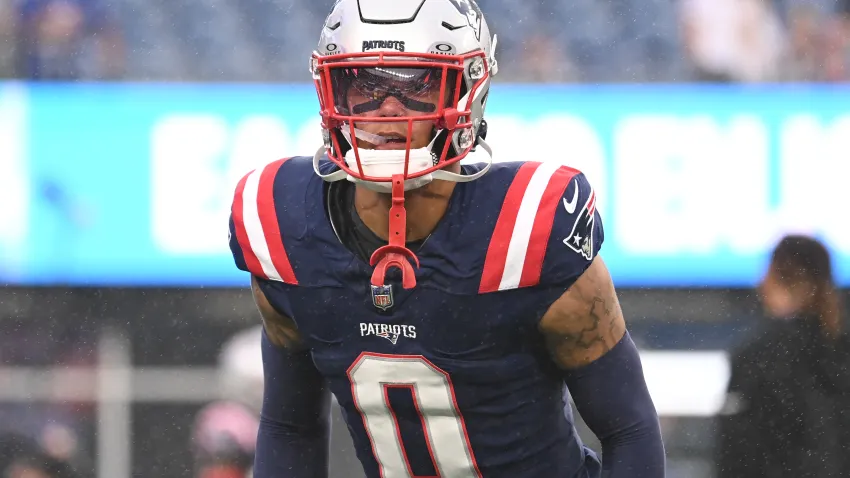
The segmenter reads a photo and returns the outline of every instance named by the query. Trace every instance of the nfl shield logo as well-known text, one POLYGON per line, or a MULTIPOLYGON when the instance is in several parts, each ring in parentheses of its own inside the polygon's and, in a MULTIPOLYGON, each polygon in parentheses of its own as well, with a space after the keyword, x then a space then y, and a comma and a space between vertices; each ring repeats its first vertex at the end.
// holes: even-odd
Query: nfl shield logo
POLYGON ((392 307, 393 305, 392 285, 379 286, 371 285, 371 291, 374 306, 382 310, 386 310, 392 307))

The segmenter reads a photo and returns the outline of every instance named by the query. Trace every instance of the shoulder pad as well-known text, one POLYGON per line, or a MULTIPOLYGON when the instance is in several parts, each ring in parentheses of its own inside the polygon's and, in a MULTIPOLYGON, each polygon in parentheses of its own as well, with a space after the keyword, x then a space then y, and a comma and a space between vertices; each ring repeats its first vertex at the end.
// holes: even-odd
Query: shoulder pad
POLYGON ((281 226, 285 224, 287 231, 297 231, 303 221, 295 212, 301 209, 286 206, 299 198, 303 201, 306 190, 305 185, 313 175, 312 171, 304 171, 304 158, 287 158, 272 162, 245 175, 238 183, 234 196, 229 224, 229 244, 237 267, 261 278, 291 284, 299 284, 284 244, 284 236, 281 226))
POLYGON ((596 196, 585 176, 578 170, 554 163, 526 162, 519 166, 506 194, 489 243, 478 293, 484 293, 539 285, 558 284, 570 285, 589 265, 598 252, 603 239, 602 225, 596 207, 596 196))

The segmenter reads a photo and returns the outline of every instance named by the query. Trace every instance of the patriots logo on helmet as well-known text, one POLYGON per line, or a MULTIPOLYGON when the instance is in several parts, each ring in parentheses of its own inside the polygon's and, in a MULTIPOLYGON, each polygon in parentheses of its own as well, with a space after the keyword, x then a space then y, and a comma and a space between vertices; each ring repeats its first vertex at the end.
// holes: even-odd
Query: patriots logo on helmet
POLYGON ((376 286, 371 284, 371 290, 373 305, 379 309, 386 311, 393 306, 393 300, 392 285, 376 286))
POLYGON ((466 17, 470 27, 472 28, 475 33, 476 39, 480 41, 481 28, 483 15, 478 6, 473 2, 469 0, 450 0, 451 2, 458 10, 462 14, 466 17))
MULTIPOLYGON (((594 232, 596 199, 595 191, 591 190, 590 196, 578 214, 570 235, 563 240, 564 244, 575 252, 582 255, 586 260, 592 260, 594 255, 594 240, 593 236, 594 232)), ((576 203, 578 196, 578 182, 576 186, 572 202, 567 202, 565 197, 563 201, 565 208, 569 214, 574 214, 576 203)))

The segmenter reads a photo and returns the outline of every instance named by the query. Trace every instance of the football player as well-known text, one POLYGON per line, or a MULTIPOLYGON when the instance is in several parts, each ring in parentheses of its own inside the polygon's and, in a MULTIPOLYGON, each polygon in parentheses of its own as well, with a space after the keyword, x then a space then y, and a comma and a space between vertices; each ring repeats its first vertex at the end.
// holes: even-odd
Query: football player
POLYGON ((262 341, 265 393, 254 467, 255 478, 328 476, 328 394, 336 395, 367 477, 571 477, 654 478, 664 476, 665 457, 657 415, 645 383, 638 352, 628 333, 608 270, 598 254, 604 235, 593 188, 581 172, 559 164, 561 158, 493 164, 483 116, 492 76, 496 74, 495 41, 478 6, 471 0, 339 0, 326 20, 310 66, 318 94, 325 144, 312 156, 275 161, 246 175, 238 184, 232 209, 230 245, 238 268, 250 272, 252 288, 264 322, 262 341), (581 443, 567 409, 568 393, 602 444, 602 461, 581 443), (482 164, 460 164, 473 151, 487 155, 482 164))

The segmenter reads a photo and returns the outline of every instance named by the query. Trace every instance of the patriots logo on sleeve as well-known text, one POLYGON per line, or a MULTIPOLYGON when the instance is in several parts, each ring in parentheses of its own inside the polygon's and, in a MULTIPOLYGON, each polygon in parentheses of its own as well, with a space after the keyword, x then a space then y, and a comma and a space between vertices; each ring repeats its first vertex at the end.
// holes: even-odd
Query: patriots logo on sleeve
MULTIPOLYGON (((575 252, 582 255, 586 260, 592 260, 594 255, 594 235, 595 209, 596 203, 595 191, 591 189, 590 195, 580 211, 578 213, 570 235, 563 240, 564 244, 575 252)), ((579 183, 576 181, 576 186, 573 194, 572 201, 568 202, 566 198, 563 198, 563 204, 568 214, 572 216, 576 211, 579 194, 579 183)))

